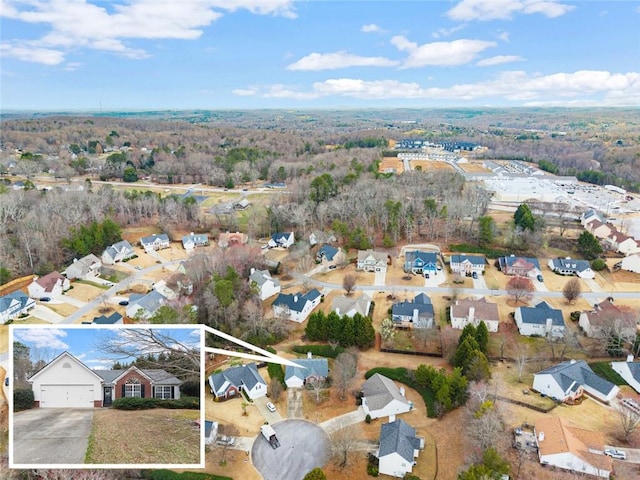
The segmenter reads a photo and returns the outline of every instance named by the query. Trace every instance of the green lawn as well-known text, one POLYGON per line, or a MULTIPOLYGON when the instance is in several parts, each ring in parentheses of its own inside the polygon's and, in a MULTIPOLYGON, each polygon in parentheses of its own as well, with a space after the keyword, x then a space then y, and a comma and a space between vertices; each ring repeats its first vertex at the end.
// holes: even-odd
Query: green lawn
POLYGON ((618 386, 623 385, 627 385, 624 379, 616 372, 612 368, 608 362, 594 362, 588 364, 596 374, 602 377, 618 386))

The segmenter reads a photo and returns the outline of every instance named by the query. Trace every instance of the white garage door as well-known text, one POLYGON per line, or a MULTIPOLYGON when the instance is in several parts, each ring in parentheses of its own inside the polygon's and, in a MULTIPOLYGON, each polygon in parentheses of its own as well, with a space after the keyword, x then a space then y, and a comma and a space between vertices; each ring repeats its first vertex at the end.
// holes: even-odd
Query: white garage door
POLYGON ((41 385, 41 395, 40 408, 62 408, 66 407, 77 408, 93 408, 94 388, 92 385, 41 385))

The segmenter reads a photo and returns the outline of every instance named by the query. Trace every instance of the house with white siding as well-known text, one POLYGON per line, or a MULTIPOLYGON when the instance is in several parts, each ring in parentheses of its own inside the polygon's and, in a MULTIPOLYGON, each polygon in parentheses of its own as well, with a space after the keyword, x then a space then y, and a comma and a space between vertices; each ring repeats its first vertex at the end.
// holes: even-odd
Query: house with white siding
POLYGON ((237 397, 241 391, 245 392, 248 397, 253 400, 266 396, 267 392, 267 384, 259 373, 255 362, 250 364, 232 367, 224 371, 212 374, 208 380, 210 390, 214 397, 214 401, 222 401, 237 397))
POLYGON ((634 359, 633 355, 628 355, 626 361, 622 362, 611 362, 612 369, 618 373, 636 392, 640 393, 640 362, 634 362, 633 359, 634 359))
POLYGON ((635 338, 637 331, 637 315, 632 310, 619 307, 613 303, 609 298, 593 306, 591 310, 581 312, 579 319, 579 325, 588 337, 597 337, 601 335, 603 331, 608 329, 615 332, 624 338, 635 338))
POLYGON ((581 278, 591 279, 595 278, 595 272, 590 267, 588 260, 579 260, 568 258, 557 258, 555 259, 550 259, 548 263, 549 268, 556 273, 562 275, 576 275, 581 278))
POLYGON ((562 311, 557 309, 553 309, 546 301, 541 301, 533 307, 518 307, 515 312, 514 318, 520 334, 526 336, 531 336, 536 335, 541 337, 545 337, 549 336, 557 338, 564 336, 566 326, 562 315, 562 311))
POLYGON ((378 470, 380 474, 401 478, 407 474, 412 472, 415 460, 419 455, 420 450, 424 449, 425 444, 424 437, 420 437, 416 435, 416 430, 400 418, 391 422, 387 423, 381 425, 379 447, 377 454, 379 465, 378 470))
POLYGON ((37 298, 48 297, 55 299, 59 297, 70 288, 70 281, 59 273, 55 271, 43 276, 35 278, 27 287, 30 297, 37 298))
POLYGON ((382 252, 378 252, 371 250, 358 251, 356 270, 371 272, 387 272, 387 261, 388 257, 386 253, 382 252))
POLYGON ((372 419, 396 415, 408 412, 413 408, 412 403, 406 399, 404 387, 398 388, 392 380, 380 374, 376 373, 363 383, 361 391, 362 406, 366 414, 370 415, 372 419))
POLYGON ((412 301, 397 302, 392 305, 391 316, 394 326, 402 328, 432 328, 434 325, 434 309, 430 298, 424 292, 416 295, 412 301))
POLYGON ((16 291, 0 297, 0 324, 17 318, 22 315, 26 315, 31 308, 35 307, 35 300, 20 291, 16 291))
POLYGON ((328 359, 324 358, 313 358, 309 352, 307 359, 295 359, 296 366, 287 365, 285 368, 285 383, 288 388, 303 388, 309 381, 316 380, 325 381, 329 375, 328 359))
POLYGON ((484 298, 478 300, 468 299, 456 300, 455 304, 451 305, 450 310, 450 318, 452 328, 459 329, 463 329, 466 325, 471 324, 477 327, 480 322, 484 322, 489 332, 497 332, 499 327, 499 314, 497 304, 489 302, 484 298))
POLYGON ((170 247, 170 240, 167 234, 154 234, 150 236, 143 237, 139 240, 141 245, 147 253, 151 251, 155 251, 168 248, 170 247))
POLYGON ((259 295, 261 302, 272 296, 281 293, 281 286, 279 281, 273 278, 268 270, 257 270, 252 267, 249 279, 249 284, 251 288, 255 288, 259 295))
POLYGON ((100 270, 102 266, 102 261, 95 254, 90 254, 79 259, 74 259, 72 264, 67 267, 64 273, 69 280, 81 279, 86 280, 90 280, 94 279, 100 275, 100 270))
POLYGON ((621 269, 632 272, 636 273, 640 273, 640 254, 632 254, 623 258, 620 265, 621 269))
POLYGON ((285 294, 281 293, 277 296, 272 306, 275 317, 282 316, 288 319, 299 323, 304 321, 313 310, 320 303, 322 296, 318 290, 312 289, 310 292, 304 293, 285 294))
POLYGON ((118 262, 122 262, 127 260, 135 256, 135 252, 133 248, 129 242, 125 240, 112 245, 106 248, 101 257, 102 263, 108 265, 112 265, 118 262))
POLYGON ((455 254, 450 256, 450 267, 452 272, 464 275, 472 275, 475 271, 479 276, 485 270, 486 260, 484 256, 461 254, 455 254))

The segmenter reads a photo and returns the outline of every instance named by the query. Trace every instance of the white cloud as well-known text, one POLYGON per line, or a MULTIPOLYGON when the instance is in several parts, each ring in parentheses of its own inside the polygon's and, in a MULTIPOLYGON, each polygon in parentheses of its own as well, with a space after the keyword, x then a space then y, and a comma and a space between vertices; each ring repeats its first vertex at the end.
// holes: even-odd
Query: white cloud
POLYGON ((64 61, 64 52, 56 49, 46 48, 31 46, 29 44, 17 45, 4 42, 0 45, 0 56, 4 57, 15 58, 22 61, 29 62, 40 63, 46 65, 58 65, 64 61))
POLYGON ((45 348, 65 350, 69 348, 68 344, 62 341, 62 338, 67 337, 67 332, 61 329, 53 328, 29 328, 27 329, 18 329, 14 330, 15 337, 20 341, 28 343, 37 348, 45 348))
POLYGON ((547 75, 529 74, 523 71, 510 71, 500 73, 490 80, 476 83, 458 84, 446 87, 424 87, 414 82, 408 83, 395 80, 378 80, 372 81, 349 78, 330 79, 314 83, 310 91, 295 90, 283 85, 276 85, 252 89, 256 96, 307 100, 330 96, 339 96, 363 99, 432 99, 437 100, 468 101, 485 99, 491 102, 497 98, 522 104, 534 102, 556 102, 567 105, 573 102, 586 102, 590 104, 633 105, 640 105, 640 72, 612 73, 605 71, 579 71, 571 73, 559 73, 547 75))
POLYGON ((522 57, 514 55, 500 55, 492 57, 480 60, 475 64, 478 66, 491 66, 520 61, 524 60, 522 57))
POLYGON ((287 70, 300 71, 308 71, 331 70, 352 67, 382 67, 397 66, 399 62, 382 57, 366 57, 356 55, 343 51, 325 54, 315 53, 310 54, 287 66, 287 70))
POLYGON ((468 25, 465 24, 461 24, 456 26, 446 29, 448 28, 441 28, 438 30, 432 33, 432 36, 437 39, 437 38, 446 37, 451 35, 463 29, 468 25))
POLYGON ((374 24, 366 24, 368 25, 364 25, 361 27, 361 31, 365 33, 370 33, 379 32, 382 30, 381 29, 378 25, 374 24))
POLYGON ((479 20, 481 21, 499 19, 510 19, 516 14, 529 14, 540 13, 550 18, 554 18, 562 15, 576 8, 571 5, 564 4, 554 0, 545 1, 535 0, 463 0, 447 12, 447 16, 451 19, 457 21, 468 21, 479 20))
MULTIPOLYGON (((85 0, 57 0, 49 2, 25 2, 18 0, 5 0, 0 15, 15 20, 48 26, 50 31, 31 45, 45 50, 54 48, 67 49, 82 47, 111 52, 131 58, 144 58, 149 55, 142 50, 128 46, 124 42, 139 39, 173 39, 188 40, 200 38, 204 29, 227 12, 245 9, 255 14, 295 17, 291 0, 173 0, 131 0, 123 4, 111 4, 109 9, 85 0)), ((50 56, 15 54, 16 58, 48 64, 54 64, 50 56)), ((13 39, 13 48, 26 48, 28 42, 19 43, 13 39)), ((57 64, 63 60, 58 58, 57 64)))
POLYGON ((449 42, 437 42, 429 43, 419 46, 414 42, 409 41, 405 36, 394 36, 391 40, 392 44, 401 51, 406 51, 409 55, 403 62, 402 68, 407 68, 420 67, 428 65, 443 66, 449 66, 460 65, 468 63, 475 59, 479 53, 488 48, 496 46, 495 42, 478 40, 462 39, 456 40, 449 42))
POLYGON ((507 43, 509 42, 509 33, 505 31, 498 33, 498 38, 503 41, 507 43))
POLYGON ((232 90, 232 93, 239 96, 253 96, 257 94, 259 90, 252 88, 247 88, 245 89, 236 89, 232 90))

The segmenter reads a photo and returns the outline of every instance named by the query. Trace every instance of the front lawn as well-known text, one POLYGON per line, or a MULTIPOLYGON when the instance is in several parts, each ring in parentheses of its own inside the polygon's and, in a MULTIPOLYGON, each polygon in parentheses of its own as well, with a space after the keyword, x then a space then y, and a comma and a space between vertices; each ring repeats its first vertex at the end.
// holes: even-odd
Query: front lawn
POLYGON ((200 464, 200 431, 193 423, 201 416, 199 410, 172 410, 160 409, 136 411, 126 411, 104 408, 106 409, 96 409, 87 451, 85 457, 85 463, 104 464, 160 464, 164 465, 181 464, 200 464))
POLYGON ((609 362, 594 362, 588 364, 596 374, 614 384, 619 386, 623 385, 627 385, 627 382, 616 372, 612 368, 609 362))

